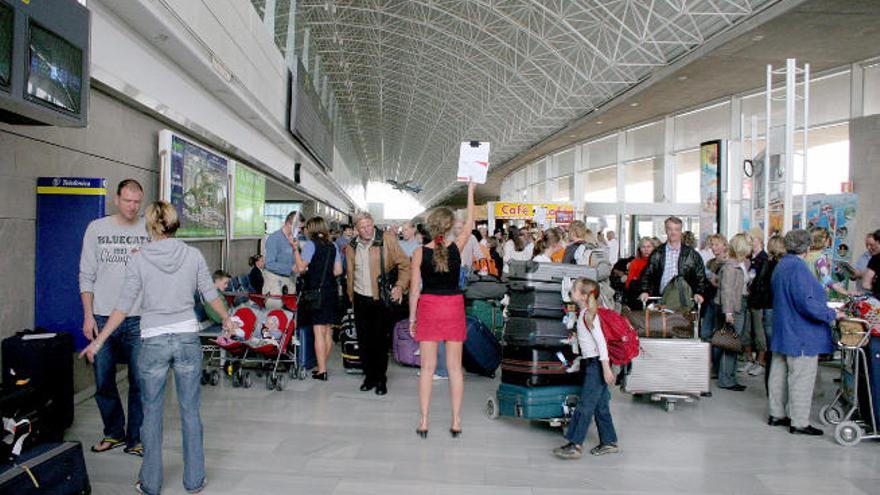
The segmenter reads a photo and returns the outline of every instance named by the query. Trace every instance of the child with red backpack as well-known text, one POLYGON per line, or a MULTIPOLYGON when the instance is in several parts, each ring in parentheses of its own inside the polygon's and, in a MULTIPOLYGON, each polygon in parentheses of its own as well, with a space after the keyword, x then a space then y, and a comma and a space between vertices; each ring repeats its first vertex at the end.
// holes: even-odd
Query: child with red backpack
POLYGON ((579 459, 584 451, 582 445, 586 438, 590 422, 595 417, 600 443, 589 452, 594 455, 602 455, 618 452, 617 437, 609 408, 610 394, 608 387, 616 382, 609 358, 609 347, 604 335, 597 300, 599 293, 599 285, 594 281, 583 278, 575 281, 571 290, 571 299, 578 306, 577 335, 581 356, 580 366, 584 371, 584 380, 580 399, 565 436, 569 443, 553 450, 554 455, 563 459, 579 459))

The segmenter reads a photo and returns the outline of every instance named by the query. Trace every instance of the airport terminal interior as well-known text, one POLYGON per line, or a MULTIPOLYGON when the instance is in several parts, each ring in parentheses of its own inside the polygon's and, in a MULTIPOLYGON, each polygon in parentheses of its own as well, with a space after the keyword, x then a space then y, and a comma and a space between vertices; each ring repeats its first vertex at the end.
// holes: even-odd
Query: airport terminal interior
POLYGON ((275 494, 852 494, 880 494, 880 31, 879 0, 0 0, 0 417, 0 494, 162 493, 275 494))

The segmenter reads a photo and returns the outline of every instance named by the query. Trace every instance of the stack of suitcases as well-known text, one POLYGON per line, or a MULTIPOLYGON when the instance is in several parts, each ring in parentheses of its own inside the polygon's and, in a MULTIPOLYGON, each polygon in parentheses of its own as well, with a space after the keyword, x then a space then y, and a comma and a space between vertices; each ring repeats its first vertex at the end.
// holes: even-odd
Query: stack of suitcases
POLYGON ((563 279, 593 278, 597 276, 595 268, 580 265, 513 261, 510 265, 508 280, 509 292, 508 317, 503 339, 501 384, 497 393, 500 415, 539 420, 560 419, 568 415, 567 407, 576 403, 582 382, 582 373, 567 371, 576 356, 571 343, 571 332, 563 321, 568 308, 563 299, 563 279))

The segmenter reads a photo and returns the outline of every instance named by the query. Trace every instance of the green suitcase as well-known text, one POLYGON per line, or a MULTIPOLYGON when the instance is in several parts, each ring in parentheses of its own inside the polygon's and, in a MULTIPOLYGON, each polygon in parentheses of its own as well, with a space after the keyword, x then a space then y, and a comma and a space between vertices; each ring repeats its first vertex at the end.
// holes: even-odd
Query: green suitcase
POLYGON ((492 300, 475 300, 470 302, 466 307, 466 315, 475 317, 487 327, 493 334, 497 340, 501 341, 504 329, 504 323, 503 310, 499 302, 492 300))

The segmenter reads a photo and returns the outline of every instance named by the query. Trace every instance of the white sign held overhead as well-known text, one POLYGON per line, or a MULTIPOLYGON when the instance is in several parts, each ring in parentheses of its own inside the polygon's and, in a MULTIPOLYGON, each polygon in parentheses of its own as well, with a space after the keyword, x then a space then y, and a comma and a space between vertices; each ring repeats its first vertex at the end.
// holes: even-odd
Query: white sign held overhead
POLYGON ((479 184, 486 184, 489 161, 490 142, 467 141, 461 143, 459 163, 457 178, 458 182, 465 182, 472 181, 479 184))

